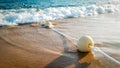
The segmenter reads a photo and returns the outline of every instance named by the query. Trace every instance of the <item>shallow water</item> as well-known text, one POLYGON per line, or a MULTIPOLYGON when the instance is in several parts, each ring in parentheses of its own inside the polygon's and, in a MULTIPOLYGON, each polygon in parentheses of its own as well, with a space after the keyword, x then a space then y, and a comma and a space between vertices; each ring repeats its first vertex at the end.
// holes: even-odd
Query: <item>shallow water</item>
MULTIPOLYGON (((65 34, 71 37, 78 39, 82 36, 87 35, 91 36, 94 40, 96 48, 97 47, 104 51, 106 53, 119 61, 120 61, 119 55, 120 56, 119 52, 120 50, 119 51, 120 43, 120 34, 119 36, 120 32, 119 30, 120 28, 120 19, 119 21, 120 16, 119 15, 120 13, 113 13, 109 14, 106 14, 94 16, 88 17, 90 16, 83 18, 79 18, 71 19, 73 18, 69 19, 55 21, 57 22, 61 22, 64 24, 58 25, 56 29, 65 34)), ((103 60, 103 56, 99 54, 101 53, 97 52, 93 54, 95 55, 94 56, 98 59, 99 59, 102 64, 104 65, 109 64, 110 61, 111 63, 111 60, 107 61, 106 58, 103 60), (104 64, 103 62, 106 62, 104 61, 105 59, 106 61, 108 63, 104 64)), ((71 39, 72 41, 77 42, 76 40, 72 39, 71 39)), ((114 62, 113 64, 115 64, 114 62)), ((107 68, 107 66, 105 67, 107 68)), ((119 68, 119 66, 117 67, 119 68)))

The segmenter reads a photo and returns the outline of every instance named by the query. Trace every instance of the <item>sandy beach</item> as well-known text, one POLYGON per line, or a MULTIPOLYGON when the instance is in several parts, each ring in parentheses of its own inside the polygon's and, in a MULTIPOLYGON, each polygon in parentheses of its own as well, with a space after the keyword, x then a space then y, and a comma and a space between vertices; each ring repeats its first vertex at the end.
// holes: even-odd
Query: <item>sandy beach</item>
MULTIPOLYGON (((1 27, 0 30, 0 68, 120 68, 120 66, 114 63, 106 58, 100 54, 96 52, 96 53, 91 52, 87 53, 83 53, 78 51, 75 44, 74 45, 75 40, 69 39, 62 36, 55 32, 50 29, 41 28, 41 26, 39 25, 34 26, 34 27, 30 25, 21 25, 23 26, 7 27, 1 27)), ((108 14, 84 17, 82 18, 73 18, 63 19, 51 21, 52 22, 55 24, 55 28, 60 31, 70 36, 78 39, 82 36, 85 35, 89 35, 93 38, 95 42, 95 46, 99 47, 102 50, 111 56, 119 61, 120 61, 120 36, 120 30, 119 32, 120 26, 120 17, 118 14, 120 13, 115 13, 113 14, 108 14)))

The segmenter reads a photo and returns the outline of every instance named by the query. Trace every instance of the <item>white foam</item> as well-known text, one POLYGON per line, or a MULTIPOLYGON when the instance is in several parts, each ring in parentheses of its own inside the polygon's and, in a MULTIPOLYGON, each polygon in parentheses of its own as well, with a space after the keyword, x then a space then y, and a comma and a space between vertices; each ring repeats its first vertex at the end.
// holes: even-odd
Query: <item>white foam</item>
POLYGON ((17 25, 19 23, 25 23, 38 22, 50 20, 60 19, 64 18, 75 17, 83 17, 88 16, 101 14, 108 13, 112 13, 118 11, 119 11, 120 6, 118 5, 107 4, 103 5, 92 5, 88 6, 76 7, 63 7, 51 8, 47 8, 43 10, 37 11, 37 10, 33 8, 29 9, 19 9, 3 10, 1 8, 0 13, 0 25, 17 25))

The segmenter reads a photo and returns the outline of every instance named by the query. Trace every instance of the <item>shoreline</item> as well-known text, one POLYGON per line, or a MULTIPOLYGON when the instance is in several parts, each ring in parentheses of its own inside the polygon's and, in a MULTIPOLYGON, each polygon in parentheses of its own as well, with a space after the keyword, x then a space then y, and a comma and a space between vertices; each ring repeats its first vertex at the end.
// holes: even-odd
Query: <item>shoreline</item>
MULTIPOLYGON (((91 17, 101 16, 102 15, 106 15, 104 16, 111 14, 109 15, 113 14, 117 14, 119 12, 114 12, 116 13, 110 13, 104 14, 94 15, 90 16, 92 15, 88 16, 90 15, 83 17, 71 17, 60 19, 52 20, 44 21, 47 22, 51 22, 56 25, 56 24, 61 23, 70 23, 67 21, 72 20, 77 19, 75 20, 79 19, 83 19, 91 17), (66 22, 63 22, 64 21, 66 22)), ((28 26, 29 25, 34 27, 35 24, 37 26, 42 24, 44 22, 27 22, 25 23, 18 23, 18 25, 0 25, 0 28, 5 27, 13 27, 16 26, 14 27, 19 26, 28 26)))
MULTIPOLYGON (((63 68, 78 68, 82 67, 89 68, 115 68, 119 68, 119 66, 113 63, 109 60, 101 55, 97 53, 93 53, 89 52, 90 53, 84 53, 78 52, 76 47, 75 46, 72 41, 67 38, 65 38, 56 33, 49 29, 45 29, 40 27, 40 24, 36 24, 30 25, 32 24, 26 24, 28 25, 14 26, 16 27, 5 26, 0 28, 0 68, 27 68, 25 67, 32 68, 54 68, 58 67, 63 68)), ((50 22, 55 22, 55 28, 64 33, 68 35, 73 37, 78 38, 83 35, 87 34, 92 36, 94 39, 96 43, 95 46, 99 47, 108 54, 120 61, 120 57, 119 51, 120 53, 119 47, 120 49, 119 42, 119 37, 120 31, 117 30, 115 30, 120 28, 119 25, 120 19, 119 21, 119 16, 117 16, 113 14, 108 14, 104 15, 94 16, 82 18, 73 18, 57 20, 52 21, 50 22)))

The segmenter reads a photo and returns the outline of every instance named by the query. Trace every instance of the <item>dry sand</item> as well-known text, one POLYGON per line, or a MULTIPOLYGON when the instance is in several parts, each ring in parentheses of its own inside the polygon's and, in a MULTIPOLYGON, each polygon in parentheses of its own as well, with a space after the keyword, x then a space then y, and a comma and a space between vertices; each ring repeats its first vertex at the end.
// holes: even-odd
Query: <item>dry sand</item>
MULTIPOLYGON (((50 29, 41 28, 40 26, 36 25, 31 25, 33 26, 27 25, 22 25, 24 26, 8 27, 4 27, 0 28, 0 68, 120 68, 120 66, 112 62, 98 53, 91 53, 93 52, 86 53, 82 53, 78 51, 73 41, 60 35, 56 33, 50 29)), ((120 61, 120 49, 119 51, 120 45, 120 35, 119 37, 120 31, 116 29, 119 29, 120 27, 119 28, 120 23, 119 16, 115 18, 114 17, 115 14, 111 14, 107 15, 102 15, 90 17, 82 18, 74 18, 61 20, 51 21, 57 23, 56 25, 55 23, 56 29, 68 35, 73 37, 78 38, 83 35, 88 35, 92 36, 95 41, 95 46, 99 47, 100 48, 107 53, 116 59, 120 61), (112 27, 113 25, 114 27, 114 28, 112 27)))

